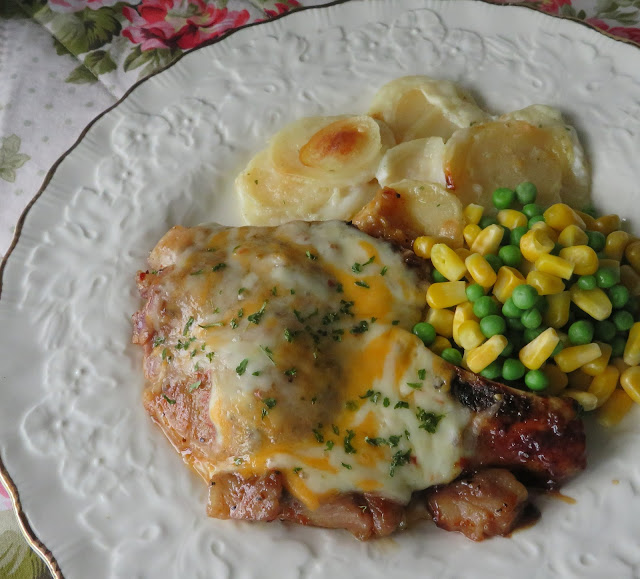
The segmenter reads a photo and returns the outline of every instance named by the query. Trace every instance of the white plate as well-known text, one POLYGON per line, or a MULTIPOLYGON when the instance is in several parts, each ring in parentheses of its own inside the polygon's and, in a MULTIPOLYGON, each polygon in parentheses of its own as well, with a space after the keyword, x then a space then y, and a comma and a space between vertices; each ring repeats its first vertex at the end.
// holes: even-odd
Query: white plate
POLYGON ((560 107, 578 128, 593 162, 596 205, 634 218, 638 228, 640 51, 575 23, 552 18, 527 9, 462 1, 441 3, 434 0, 370 0, 311 10, 235 33, 226 40, 188 54, 174 66, 136 87, 120 104, 98 119, 60 164, 27 216, 17 244, 6 263, 0 305, 0 442, 0 453, 35 536, 49 548, 66 578, 135 577, 309 577, 617 577, 640 577, 640 428, 638 407, 614 434, 593 433, 589 470, 564 489, 577 504, 550 499, 539 501, 544 514, 538 524, 513 536, 476 544, 427 523, 391 539, 362 544, 344 533, 279 524, 248 524, 211 520, 205 516, 206 488, 185 466, 141 409, 141 353, 130 345, 130 315, 139 305, 133 277, 154 244, 170 226, 211 220, 240 224, 237 202, 229 193, 232 178, 266 138, 290 120, 306 115, 364 111, 376 88, 397 76, 419 73, 461 81, 493 112, 508 111, 535 102, 560 107))

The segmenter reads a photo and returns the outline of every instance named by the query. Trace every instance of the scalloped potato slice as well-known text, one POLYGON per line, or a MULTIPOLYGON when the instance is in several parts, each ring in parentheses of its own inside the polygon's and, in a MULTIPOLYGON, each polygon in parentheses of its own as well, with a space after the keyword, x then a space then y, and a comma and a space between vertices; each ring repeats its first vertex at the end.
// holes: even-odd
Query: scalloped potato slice
POLYGON ((276 225, 292 220, 326 220, 331 219, 350 220, 358 210, 372 199, 379 187, 375 180, 352 185, 338 185, 279 173, 273 168, 269 148, 256 155, 236 179, 235 185, 240 198, 243 216, 249 224, 260 225, 276 225))
POLYGON ((426 137, 439 136, 446 141, 457 129, 469 127, 476 123, 483 122, 490 118, 486 112, 479 108, 472 96, 454 83, 449 81, 435 80, 425 76, 408 76, 391 81, 382 87, 374 97, 369 111, 370 115, 385 122, 392 130, 398 143, 426 137))
POLYGON ((386 149, 396 143, 390 130, 385 124, 366 115, 354 116, 311 117, 298 120, 288 125, 273 137, 270 144, 271 158, 274 169, 282 174, 314 179, 320 179, 325 183, 353 184, 371 180, 386 149))
POLYGON ((444 168, 447 187, 459 197, 464 204, 478 203, 492 209, 491 196, 493 191, 500 186, 514 188, 523 181, 532 181, 538 188, 538 203, 545 205, 563 200, 578 207, 583 207, 588 198, 589 184, 588 170, 582 149, 573 131, 564 124, 561 115, 549 107, 530 107, 501 117, 496 121, 484 123, 456 132, 445 145, 444 168))
POLYGON ((444 140, 439 137, 430 137, 405 142, 388 149, 383 157, 375 177, 382 187, 406 179, 426 182, 437 183, 444 186, 445 182, 443 166, 444 150, 444 140))

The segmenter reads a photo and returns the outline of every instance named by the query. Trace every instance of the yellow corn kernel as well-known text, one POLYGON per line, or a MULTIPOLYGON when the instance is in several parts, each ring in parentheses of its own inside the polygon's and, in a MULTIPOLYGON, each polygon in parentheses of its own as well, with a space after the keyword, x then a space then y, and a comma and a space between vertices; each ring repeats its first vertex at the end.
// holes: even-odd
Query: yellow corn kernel
POLYGON ((574 265, 574 273, 578 275, 591 275, 595 273, 599 266, 599 260, 595 251, 590 247, 586 245, 575 245, 570 247, 566 247, 560 250, 559 256, 574 265))
POLYGON ((503 304, 511 295, 515 287, 526 283, 523 275, 516 269, 506 266, 502 266, 498 271, 495 283, 493 289, 494 296, 503 304))
POLYGON ((554 364, 547 364, 543 367, 542 371, 547 377, 549 381, 549 385, 545 392, 545 394, 552 396, 557 396, 568 384, 568 378, 567 374, 563 372, 554 364))
POLYGON ((595 218, 590 215, 579 210, 574 210, 579 217, 584 221, 585 225, 585 229, 595 231, 596 229, 596 222, 595 218))
POLYGON ((570 387, 575 390, 587 391, 594 377, 584 373, 581 369, 578 369, 568 373, 568 383, 570 387))
POLYGON ((537 370, 546 362, 559 342, 559 338, 556 330, 552 328, 548 328, 533 340, 523 347, 519 353, 519 357, 524 366, 531 370, 537 370))
POLYGON ((435 244, 440 243, 440 240, 432 236, 420 236, 415 239, 413 246, 413 250, 416 255, 422 258, 427 259, 431 258, 431 252, 432 248, 435 244))
POLYGON ((608 215, 602 216, 595 220, 594 226, 594 230, 600 232, 606 236, 614 231, 619 230, 621 225, 619 216, 615 214, 608 215))
POLYGON ((571 398, 577 401, 582 407, 584 411, 591 411, 596 409, 598 400, 594 394, 587 392, 576 390, 571 389, 567 389, 563 391, 562 396, 564 398, 571 398))
POLYGON ((620 262, 617 260, 612 259, 608 258, 599 258, 599 267, 602 268, 607 268, 619 271, 620 266, 620 262))
POLYGON ((607 257, 613 259, 620 261, 625 252, 625 249, 632 239, 632 236, 624 231, 618 230, 610 233, 606 238, 604 252, 607 257))
POLYGON ((510 209, 503 209, 498 212, 497 217, 498 222, 502 225, 512 230, 516 227, 520 227, 527 226, 528 220, 526 216, 521 212, 516 210, 510 209))
POLYGON ((450 281, 457 281, 461 279, 466 272, 466 268, 464 262, 458 256, 453 249, 443 243, 436 243, 431 250, 431 259, 435 268, 450 281))
POLYGON ((468 256, 471 255, 471 251, 468 249, 464 247, 459 247, 461 248, 457 248, 454 250, 458 257, 463 261, 465 261, 468 256))
POLYGON ((465 292, 466 284, 462 281, 450 281, 444 282, 434 283, 430 285, 427 291, 426 297, 428 305, 432 308, 446 308, 454 306, 468 300, 465 292))
POLYGON ((539 295, 549 295, 561 293, 565 290, 565 284, 559 277, 542 271, 533 270, 526 276, 526 282, 537 290, 539 295))
POLYGON ((538 230, 544 232, 555 244, 558 240, 558 235, 557 231, 552 228, 547 224, 543 221, 539 221, 532 225, 530 230, 538 230))
POLYGON ((570 262, 558 256, 547 254, 542 254, 535 262, 535 266, 536 270, 556 276, 565 279, 570 279, 574 270, 574 265, 570 262))
POLYGON ((557 354, 554 359, 559 368, 565 372, 571 372, 596 359, 602 354, 600 347, 597 343, 590 343, 566 348, 557 354))
POLYGON ((436 309, 432 308, 427 312, 426 321, 432 325, 436 331, 436 333, 447 338, 451 338, 453 325, 454 312, 447 309, 436 309))
POLYGON ((611 357, 612 347, 608 344, 597 342, 601 349, 601 356, 590 362, 582 366, 581 370, 588 375, 592 376, 596 376, 603 372, 609 364, 609 361, 611 357))
POLYGON ((473 243, 482 230, 479 225, 473 223, 469 223, 464 227, 463 232, 463 236, 466 243, 470 248, 473 243))
POLYGON ((640 274, 640 240, 634 240, 628 244, 625 250, 625 256, 629 263, 636 273, 640 274))
POLYGON ((620 383, 622 387, 627 394, 635 403, 640 404, 640 366, 633 366, 624 371, 620 377, 620 383))
POLYGON ((445 349, 452 347, 451 341, 442 336, 436 336, 435 340, 432 343, 429 347, 430 350, 439 356, 445 349))
POLYGON ((554 242, 544 231, 532 229, 523 235, 520 241, 520 249, 524 258, 530 262, 534 263, 541 255, 550 253, 554 248, 554 242))
POLYGON ((481 255, 477 253, 472 253, 465 259, 465 265, 473 279, 473 281, 485 288, 493 286, 496 281, 497 277, 496 273, 486 259, 481 255))
POLYGON ((558 242, 565 247, 580 245, 587 245, 588 241, 588 237, 584 230, 573 224, 564 228, 558 237, 558 242))
POLYGON ((631 367, 625 363, 623 358, 614 358, 612 359, 611 360, 611 364, 617 367, 621 375, 627 368, 631 367))
POLYGON ((556 203, 547 208, 543 214, 545 222, 551 227, 560 232, 570 225, 575 225, 584 230, 586 227, 584 220, 569 206, 563 203, 556 203))
POLYGON ((594 377, 587 391, 597 397, 597 407, 602 406, 609 398, 616 388, 620 375, 619 370, 614 366, 606 366, 601 373, 594 377))
POLYGON ((508 343, 507 338, 502 335, 494 335, 481 345, 471 350, 467 354, 467 363, 471 372, 479 373, 499 357, 506 347, 508 343))
POLYGON ((485 255, 493 253, 497 253, 504 234, 504 230, 500 225, 492 224, 481 231, 474 241, 470 248, 473 253, 480 253, 481 255, 485 255))
POLYGON ((480 328, 480 326, 478 322, 474 320, 468 320, 463 322, 458 329, 458 345, 467 350, 471 350, 482 344, 486 339, 480 328))
POLYGON ((569 318, 571 299, 570 291, 563 291, 559 293, 547 295, 546 300, 547 298, 548 307, 543 316, 545 324, 553 328, 557 329, 561 328, 567 324, 569 318))
POLYGON ((462 323, 468 320, 478 321, 477 316, 473 312, 473 304, 467 301, 457 306, 454 313, 453 328, 452 327, 454 341, 459 345, 459 329, 462 323))
POLYGON ((634 296, 640 296, 640 275, 630 266, 625 264, 625 265, 620 266, 620 280, 623 285, 628 289, 630 294, 634 296))
POLYGON ((624 362, 630 366, 637 366, 640 362, 640 322, 636 322, 630 329, 623 356, 624 362))
POLYGON ((624 390, 618 389, 613 392, 609 398, 598 410, 596 416, 596 420, 601 426, 608 427, 612 427, 618 424, 630 410, 633 405, 632 399, 628 396, 624 390))
POLYGON ((601 288, 596 288, 589 290, 583 290, 574 284, 570 289, 571 299, 577 306, 597 320, 602 321, 606 319, 611 315, 612 309, 612 304, 608 297, 601 288))
POLYGON ((465 220, 467 224, 473 224, 477 225, 481 219, 484 211, 484 207, 480 205, 472 203, 468 205, 463 209, 463 213, 465 220))
POLYGON ((526 277, 527 276, 533 271, 535 271, 535 264, 526 260, 527 259, 523 259, 518 269, 522 275, 526 277))

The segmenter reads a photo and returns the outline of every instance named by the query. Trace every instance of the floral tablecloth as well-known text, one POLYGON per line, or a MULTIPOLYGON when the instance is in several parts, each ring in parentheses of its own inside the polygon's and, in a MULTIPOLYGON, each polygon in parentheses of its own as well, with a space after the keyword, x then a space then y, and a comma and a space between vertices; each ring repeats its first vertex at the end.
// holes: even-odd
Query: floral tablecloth
MULTIPOLYGON (((1 0, 0 5, 0 258, 8 251, 20 215, 40 187, 48 169, 74 142, 91 119, 122 97, 132 84, 168 64, 181 54, 236 27, 273 17, 301 7, 328 4, 329 0, 113 0, 1 0)), ((522 4, 556 15, 581 20, 614 36, 640 43, 640 0, 494 0, 495 3, 522 4)), ((50 577, 48 570, 21 535, 8 493, 0 482, 0 577, 26 579, 50 577)))

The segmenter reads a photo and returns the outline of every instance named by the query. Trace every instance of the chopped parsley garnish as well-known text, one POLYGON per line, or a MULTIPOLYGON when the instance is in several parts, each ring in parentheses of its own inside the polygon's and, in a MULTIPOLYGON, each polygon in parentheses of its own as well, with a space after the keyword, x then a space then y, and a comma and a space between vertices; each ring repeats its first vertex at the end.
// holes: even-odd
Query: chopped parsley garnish
POLYGON ((236 329, 238 326, 238 322, 236 318, 232 318, 231 322, 230 320, 230 325, 232 329, 236 329))
POLYGON ((227 267, 227 264, 224 262, 222 262, 212 267, 212 271, 214 272, 218 271, 227 267))
POLYGON ((178 342, 175 347, 177 350, 181 350, 181 349, 186 351, 190 346, 192 342, 194 342, 196 338, 192 337, 187 340, 183 342, 182 340, 178 340, 178 342))
POLYGON ((351 312, 351 308, 354 306, 355 302, 353 301, 349 301, 341 300, 340 302, 341 306, 340 309, 340 313, 351 316, 355 315, 351 312))
POLYGON ((305 254, 307 258, 313 261, 317 260, 319 256, 312 254, 308 249, 305 254))
POLYGON ((199 325, 200 328, 204 329, 208 329, 214 327, 220 327, 224 326, 224 322, 217 322, 213 323, 204 325, 199 325))
POLYGON ((295 293, 295 289, 291 288, 290 290, 290 294, 293 295, 295 295, 296 291, 295 293))
POLYGON ((247 357, 241 361, 241 362, 236 368, 236 372, 239 376, 244 374, 246 370, 249 361, 247 357))
POLYGON ((426 376, 426 369, 422 368, 424 369, 419 369, 417 373, 420 380, 425 380, 426 376))
POLYGON ((339 293, 343 293, 343 285, 342 283, 338 283, 336 286, 336 292, 339 293))
POLYGON ((406 384, 410 387, 414 389, 421 389, 423 385, 423 383, 421 382, 407 382, 406 384))
POLYGON ((295 377, 297 373, 297 369, 294 367, 284 371, 284 375, 291 377, 295 377))
POLYGON ((183 336, 187 336, 192 325, 193 325, 194 321, 194 317, 191 316, 186 323, 183 332, 183 336))
POLYGON ((355 273, 360 273, 365 266, 370 264, 374 261, 375 257, 376 256, 371 256, 368 261, 365 262, 361 264, 357 262, 352 266, 352 271, 355 273))
POLYGON ((191 358, 195 357, 196 353, 197 353, 197 349, 193 349, 191 352, 190 356, 191 358))
POLYGON ((208 358, 209 362, 211 362, 215 354, 216 353, 212 351, 207 353, 206 356, 208 358))
POLYGON ((292 331, 287 328, 285 328, 284 332, 284 336, 287 342, 291 343, 294 339, 298 332, 292 331))
POLYGON ((238 310, 237 315, 238 318, 242 318, 244 314, 243 308, 242 308, 238 310))
POLYGON ((156 347, 164 343, 165 342, 165 338, 158 335, 155 335, 152 342, 153 347, 156 347))
POLYGON ((163 393, 162 395, 163 397, 167 402, 167 403, 172 404, 170 405, 176 404, 176 400, 172 399, 170 399, 167 395, 163 393))
POLYGON ((166 348, 164 348, 162 352, 162 359, 163 361, 167 359, 168 357, 170 360, 170 357, 168 353, 168 349, 166 348))
POLYGON ((332 425, 332 431, 333 431, 335 435, 339 435, 340 432, 338 426, 336 425, 332 425))
POLYGON ((373 403, 377 404, 378 401, 381 395, 381 392, 372 390, 368 390, 363 396, 360 396, 361 399, 364 399, 369 398, 373 403))
POLYGON ((386 409, 387 406, 388 408, 390 404, 390 399, 387 397, 386 396, 383 400, 383 405, 386 409))
POLYGON ((358 405, 355 401, 347 401, 345 404, 345 406, 348 410, 353 411, 354 411, 358 410, 359 406, 358 405))
POLYGON ((264 404, 270 409, 273 409, 277 404, 277 400, 274 398, 267 398, 263 400, 264 404))
POLYGON ((314 405, 316 404, 317 400, 317 396, 314 396, 311 400, 311 404, 314 405))
POLYGON ((238 295, 242 295, 246 290, 247 292, 247 288, 243 287, 240 287, 238 290, 238 295))
POLYGON ((394 326, 399 324, 400 320, 393 320, 392 322, 392 326, 393 324, 394 326))
POLYGON ((381 268, 380 273, 381 276, 385 276, 388 270, 388 268, 386 265, 381 268))
POLYGON ((324 437, 321 431, 319 429, 323 426, 319 424, 318 428, 312 429, 312 430, 317 441, 317 442, 322 443, 324 442, 324 437))
POLYGON ((394 407, 394 409, 405 408, 409 408, 409 406, 408 402, 404 401, 398 401, 394 407))
POLYGON ((358 451, 352 446, 351 442, 355 436, 355 432, 352 430, 347 430, 347 434, 344 438, 344 449, 347 454, 354 454, 358 451))
POLYGON ((151 270, 149 273, 153 275, 157 275, 159 272, 160 271, 153 269, 155 270, 151 270))
POLYGON ((257 370, 259 371, 255 371, 251 374, 254 376, 259 376, 261 375, 261 371, 257 370))
POLYGON ((329 451, 333 449, 334 445, 334 441, 330 440, 327 440, 325 450, 329 451))
POLYGON ((256 312, 248 316, 248 321, 257 325, 258 324, 260 323, 261 319, 264 314, 266 306, 268 302, 264 301, 260 309, 256 312))
POLYGON ((368 289, 370 289, 370 287, 366 282, 361 280, 356 280, 358 281, 354 282, 356 286, 362 287, 368 289))
POLYGON ((353 469, 351 468, 353 467, 349 464, 342 462, 341 465, 345 468, 349 470, 353 469))
POLYGON ((190 385, 189 388, 189 392, 191 392, 198 388, 201 384, 201 380, 198 380, 190 385))
POLYGON ((302 467, 294 467, 293 470, 294 473, 297 474, 302 471, 302 467))
POLYGON ((260 348, 263 352, 274 365, 275 365, 275 363, 273 357, 273 353, 271 349, 267 346, 260 345, 260 348))
POLYGON ((401 435, 393 435, 388 438, 388 442, 390 447, 396 447, 401 439, 401 435))
POLYGON ((410 462, 411 454, 411 450, 404 451, 397 451, 393 456, 391 461, 389 473, 390 477, 394 477, 395 471, 398 467, 402 466, 410 462))
POLYGON ((384 438, 380 437, 373 438, 366 436, 365 435, 365 439, 364 439, 366 443, 372 446, 378 446, 386 444, 387 441, 384 438))
POLYGON ((271 291, 271 293, 273 296, 277 296, 277 286, 274 286, 271 291))
POLYGON ((363 333, 369 330, 369 323, 365 320, 363 320, 351 328, 350 333, 354 335, 362 334, 363 333))
POLYGON ((240 457, 236 457, 234 460, 234 464, 239 466, 240 465, 243 463, 243 459, 240 457))
POLYGON ((439 423, 444 416, 444 415, 433 413, 435 412, 429 412, 419 407, 416 416, 421 423, 420 428, 425 430, 430 433, 435 433, 437 429, 439 423))
POLYGON ((194 276, 202 274, 204 270, 202 269, 201 269, 194 272, 190 273, 191 276, 194 276))

